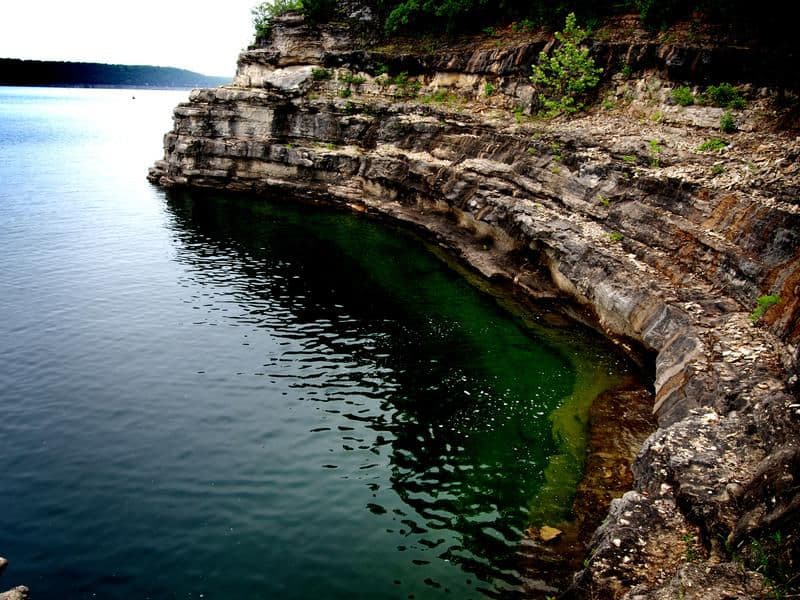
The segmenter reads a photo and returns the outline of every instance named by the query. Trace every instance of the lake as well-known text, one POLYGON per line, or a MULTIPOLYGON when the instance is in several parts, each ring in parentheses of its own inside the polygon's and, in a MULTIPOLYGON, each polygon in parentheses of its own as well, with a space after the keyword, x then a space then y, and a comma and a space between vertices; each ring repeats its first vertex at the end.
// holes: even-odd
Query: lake
POLYGON ((416 236, 358 216, 268 199, 161 190, 145 181, 148 166, 162 155, 161 138, 171 125, 171 109, 189 93, 172 91, 0 88, 0 461, 0 553, 11 561, 0 588, 26 584, 35 598, 455 598, 514 597, 524 578, 518 554, 526 528, 569 517, 571 495, 580 476, 588 405, 596 395, 627 377, 632 369, 595 336, 577 326, 548 327, 548 317, 486 286, 479 290, 416 236))

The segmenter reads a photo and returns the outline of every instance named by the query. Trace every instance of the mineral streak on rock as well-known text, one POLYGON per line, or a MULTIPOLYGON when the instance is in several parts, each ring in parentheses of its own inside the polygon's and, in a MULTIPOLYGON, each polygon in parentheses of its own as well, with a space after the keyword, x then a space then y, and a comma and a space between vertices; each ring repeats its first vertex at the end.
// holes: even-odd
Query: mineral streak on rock
POLYGON ((759 133, 757 107, 739 114, 740 130, 725 157, 722 171, 710 175, 719 158, 696 151, 698 144, 716 133, 716 108, 669 106, 669 74, 698 78, 727 68, 737 50, 666 47, 646 42, 595 44, 593 53, 610 64, 623 55, 644 73, 639 81, 612 80, 611 98, 628 102, 626 109, 550 122, 517 123, 509 109, 533 98, 528 67, 546 39, 492 48, 476 43, 429 55, 360 50, 346 28, 336 25, 313 27, 296 16, 276 20, 269 42, 242 54, 233 86, 197 91, 174 111, 174 129, 165 136, 165 157, 150 170, 150 180, 166 187, 185 186, 284 196, 333 204, 403 221, 428 232, 487 277, 507 280, 533 296, 556 296, 590 311, 597 326, 619 342, 644 348, 655 356, 653 409, 659 428, 643 443, 635 463, 632 490, 612 502, 608 517, 592 538, 590 553, 570 593, 598 597, 662 598, 679 589, 757 595, 764 586, 762 577, 742 574, 732 555, 759 536, 781 531, 790 556, 797 558, 800 460, 796 390, 800 315, 800 203, 800 173, 791 157, 800 155, 800 141, 788 135, 759 133), (776 293, 782 298, 756 327, 747 319, 758 295, 776 293), (416 75, 420 90, 378 74, 377 63, 416 75), (438 91, 459 97, 452 105, 430 100, 438 91), (500 92, 487 100, 481 91, 491 81, 500 92), (345 83, 344 73, 357 74, 364 82, 345 83), (316 77, 319 68, 331 69, 330 77, 316 77), (654 118, 652 106, 665 107, 654 118), (691 57, 706 51, 702 62, 691 57))

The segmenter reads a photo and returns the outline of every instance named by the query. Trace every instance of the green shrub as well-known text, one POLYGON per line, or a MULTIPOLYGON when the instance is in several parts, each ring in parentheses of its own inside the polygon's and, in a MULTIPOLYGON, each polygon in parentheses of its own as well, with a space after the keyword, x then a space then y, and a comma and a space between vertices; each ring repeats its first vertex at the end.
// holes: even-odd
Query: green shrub
POLYGON ((344 87, 339 90, 339 97, 344 98, 349 98, 352 94, 352 90, 348 87, 344 87))
POLYGON ((484 95, 488 97, 492 96, 494 94, 495 90, 495 85, 490 82, 486 82, 484 86, 484 95))
POLYGON ((318 81, 330 79, 332 76, 332 72, 328 69, 320 67, 313 67, 311 73, 313 79, 318 81))
POLYGON ((522 32, 526 32, 530 33, 536 29, 536 23, 530 19, 527 18, 520 21, 513 23, 512 27, 512 31, 516 33, 522 32))
POLYGON ((617 243, 621 242, 624 238, 624 237, 621 233, 617 232, 611 232, 608 236, 611 242, 617 243))
POLYGON ((778 295, 762 295, 757 298, 756 306, 749 316, 750 321, 755 324, 760 320, 771 307, 779 303, 781 299, 778 295))
POLYGON ((454 104, 458 102, 458 96, 446 90, 442 89, 441 90, 437 90, 431 94, 421 97, 420 101, 424 103, 450 104, 454 104))
POLYGON ((709 86, 706 90, 704 96, 707 103, 719 107, 731 109, 742 109, 747 105, 740 92, 733 86, 727 83, 722 83, 716 86, 709 86))
POLYGON ((674 103, 683 106, 688 106, 694 104, 695 100, 694 94, 688 86, 682 86, 673 89, 671 96, 674 103))
POLYGON ((363 76, 355 75, 349 72, 343 72, 338 75, 338 81, 348 86, 353 85, 361 85, 365 82, 365 78, 363 76))
POLYGON ((580 45, 588 33, 577 26, 575 14, 571 12, 566 19, 564 31, 554 34, 560 44, 549 57, 544 51, 539 54, 539 64, 533 66, 533 74, 530 79, 540 91, 539 100, 547 112, 552 115, 563 113, 573 113, 584 108, 584 99, 599 84, 601 69, 596 67, 586 47, 581 49, 580 45))
POLYGON ((727 141, 717 138, 710 138, 699 145, 696 149, 699 152, 718 152, 720 151, 729 145, 727 141))
POLYGON ((650 140, 648 145, 650 156, 650 166, 656 168, 658 167, 660 163, 659 154, 661 154, 663 150, 658 140, 652 139, 654 140, 650 140))
POLYGON ((298 11, 302 9, 301 0, 272 0, 268 2, 262 2, 251 9, 252 20, 255 31, 255 41, 259 42, 267 39, 271 33, 272 21, 275 17, 280 16, 291 11, 298 11))
POLYGON ((736 131, 737 129, 736 123, 732 114, 730 110, 724 112, 720 119, 720 130, 725 133, 731 133, 736 131))
POLYGON ((411 80, 407 72, 402 72, 388 81, 392 84, 396 86, 395 96, 399 98, 412 98, 417 96, 421 87, 421 83, 416 80, 411 80))

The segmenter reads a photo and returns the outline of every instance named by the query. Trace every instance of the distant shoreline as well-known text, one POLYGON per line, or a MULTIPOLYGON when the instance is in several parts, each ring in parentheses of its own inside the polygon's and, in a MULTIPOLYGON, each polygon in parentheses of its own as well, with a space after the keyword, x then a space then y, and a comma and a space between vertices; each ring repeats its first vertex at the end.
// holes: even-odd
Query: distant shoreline
POLYGON ((41 83, 30 84, 14 83, 0 83, 0 87, 5 88, 11 87, 30 88, 50 88, 73 89, 120 89, 164 91, 187 90, 208 87, 201 84, 196 85, 178 86, 131 85, 114 85, 92 84, 69 84, 53 83, 49 84, 41 83))
POLYGON ((232 82, 232 77, 223 77, 209 76, 179 68, 142 65, 129 65, 29 60, 6 58, 0 58, 0 85, 5 86, 38 87, 116 88, 147 89, 190 89, 200 87, 214 87, 232 82))

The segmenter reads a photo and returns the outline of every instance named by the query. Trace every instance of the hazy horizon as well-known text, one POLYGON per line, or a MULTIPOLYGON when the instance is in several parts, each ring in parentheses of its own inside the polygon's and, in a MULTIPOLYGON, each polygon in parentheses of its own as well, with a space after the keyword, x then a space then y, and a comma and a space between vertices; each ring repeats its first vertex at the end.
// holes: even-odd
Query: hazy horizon
POLYGON ((0 20, 0 57, 31 60, 104 63, 111 64, 175 67, 211 76, 233 77, 238 53, 252 41, 253 31, 250 11, 258 0, 231 0, 223 4, 209 0, 157 2, 153 0, 141 0, 136 4, 111 4, 90 0, 77 0, 69 5, 48 0, 10 4, 4 7, 4 19, 0 20))

